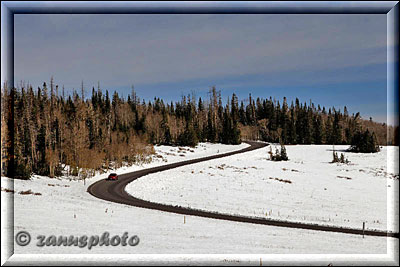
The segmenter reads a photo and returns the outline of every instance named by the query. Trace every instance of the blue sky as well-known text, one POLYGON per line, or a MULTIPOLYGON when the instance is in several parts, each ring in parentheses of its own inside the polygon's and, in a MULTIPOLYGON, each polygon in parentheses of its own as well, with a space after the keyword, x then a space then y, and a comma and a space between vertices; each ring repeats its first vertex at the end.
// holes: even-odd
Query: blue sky
POLYGON ((334 106, 342 110, 346 105, 350 113, 361 111, 361 116, 385 123, 387 112, 386 69, 387 58, 386 15, 262 15, 58 15, 48 15, 16 14, 15 19, 15 82, 23 81, 31 83, 36 87, 53 77, 58 85, 65 85, 67 90, 78 89, 83 79, 88 94, 99 81, 103 90, 117 91, 122 95, 128 96, 133 83, 139 96, 147 100, 160 97, 168 101, 177 101, 182 96, 195 92, 197 96, 206 97, 208 89, 215 85, 226 99, 234 92, 243 100, 250 94, 255 97, 267 98, 271 96, 281 101, 285 95, 290 101, 297 97, 303 102, 312 101, 327 107, 334 106))

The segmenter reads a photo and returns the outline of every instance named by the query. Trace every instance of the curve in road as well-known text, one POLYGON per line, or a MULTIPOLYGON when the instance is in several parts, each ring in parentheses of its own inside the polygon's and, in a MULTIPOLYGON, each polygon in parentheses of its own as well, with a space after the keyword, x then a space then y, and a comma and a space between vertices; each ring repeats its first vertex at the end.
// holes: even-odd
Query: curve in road
POLYGON ((399 238, 399 233, 374 230, 366 230, 351 228, 347 228, 314 224, 297 222, 282 221, 278 220, 241 216, 218 213, 157 203, 151 202, 136 198, 126 192, 125 188, 127 184, 141 177, 149 174, 200 162, 220 158, 250 151, 267 146, 268 144, 259 142, 247 141, 250 146, 241 150, 220 154, 189 160, 141 170, 121 175, 117 181, 99 180, 88 187, 88 192, 95 197, 108 201, 137 207, 157 210, 166 212, 170 212, 179 214, 197 216, 216 219, 248 223, 259 224, 282 227, 323 231, 362 235, 377 236, 383 236, 399 238))

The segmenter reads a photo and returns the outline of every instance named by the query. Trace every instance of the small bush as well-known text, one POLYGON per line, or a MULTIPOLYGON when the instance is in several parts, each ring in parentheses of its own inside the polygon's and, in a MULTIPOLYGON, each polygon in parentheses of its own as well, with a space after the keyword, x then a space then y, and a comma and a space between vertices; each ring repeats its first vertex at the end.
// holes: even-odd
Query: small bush
POLYGON ((54 175, 57 177, 59 177, 63 175, 63 168, 61 164, 57 164, 56 168, 55 166, 54 175))
POLYGON ((74 176, 78 176, 79 174, 79 168, 77 167, 71 167, 71 175, 74 176))
POLYGON ((291 184, 293 182, 287 179, 283 179, 270 177, 269 179, 274 180, 285 183, 287 183, 291 184))
POLYGON ((2 191, 10 193, 15 193, 15 191, 11 189, 3 188, 1 188, 1 192, 2 191))
POLYGON ((20 191, 19 194, 24 195, 33 194, 33 193, 30 189, 25 191, 20 191))
POLYGON ((43 194, 39 193, 32 192, 30 189, 26 191, 20 191, 19 194, 24 195, 31 195, 29 194, 36 195, 41 195, 43 194))
POLYGON ((30 179, 32 173, 31 170, 28 165, 20 164, 16 164, 15 169, 15 171, 14 178, 18 179, 22 179, 26 180, 30 179))
POLYGON ((187 126, 184 132, 181 133, 178 137, 177 144, 182 146, 186 146, 195 147, 198 143, 197 135, 192 126, 187 126))
POLYGON ((340 163, 347 164, 351 162, 346 158, 345 157, 345 156, 342 152, 340 156, 340 158, 337 153, 333 148, 333 161, 332 159, 331 163, 340 163))
POLYGON ((352 139, 350 148, 348 150, 349 152, 364 153, 372 153, 379 152, 380 150, 379 144, 378 146, 377 143, 376 137, 374 133, 370 133, 368 129, 365 132, 357 131, 354 135, 352 139))
POLYGON ((288 158, 285 146, 282 144, 281 145, 281 151, 280 156, 282 161, 288 161, 288 158))
POLYGON ((272 151, 272 149, 270 146, 270 151, 268 152, 270 156, 270 160, 273 161, 288 161, 289 159, 287 155, 286 149, 283 143, 281 143, 281 147, 280 152, 277 147, 276 150, 275 155, 272 151))

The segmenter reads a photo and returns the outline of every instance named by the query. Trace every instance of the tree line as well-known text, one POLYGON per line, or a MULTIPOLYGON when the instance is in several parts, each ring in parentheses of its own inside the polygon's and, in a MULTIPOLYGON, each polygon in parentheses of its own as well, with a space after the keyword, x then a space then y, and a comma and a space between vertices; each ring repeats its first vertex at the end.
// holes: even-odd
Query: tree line
POLYGON ((223 105, 221 94, 215 87, 211 87, 207 99, 196 98, 194 94, 182 97, 180 101, 165 103, 161 98, 156 98, 152 101, 139 100, 132 85, 132 91, 126 98, 121 97, 115 90, 111 96, 108 90, 103 91, 99 86, 92 88, 90 97, 85 96, 86 91, 82 82, 81 91, 66 95, 63 87, 59 88, 51 78, 49 86, 45 83, 35 90, 29 85, 22 85, 18 88, 8 88, 4 85, 1 93, 2 103, 2 173, 10 177, 27 178, 33 173, 53 177, 61 174, 62 170, 67 171, 72 175, 91 176, 96 171, 103 171, 123 165, 149 161, 155 144, 190 146, 195 146, 200 142, 217 142, 227 144, 240 144, 243 139, 292 144, 351 144, 355 134, 368 129, 372 139, 381 144, 394 144, 394 136, 387 136, 387 125, 361 119, 359 113, 349 115, 346 108, 342 112, 334 108, 316 107, 311 101, 308 105, 297 100, 289 105, 284 97, 282 104, 274 99, 248 98, 239 102, 238 98, 234 93, 223 105))

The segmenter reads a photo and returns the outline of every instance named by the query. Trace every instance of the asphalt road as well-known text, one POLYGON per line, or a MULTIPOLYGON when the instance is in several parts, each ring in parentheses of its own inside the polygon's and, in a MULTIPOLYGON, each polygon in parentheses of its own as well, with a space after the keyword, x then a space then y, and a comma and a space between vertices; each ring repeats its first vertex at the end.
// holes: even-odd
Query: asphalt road
POLYGON ((297 222, 293 222, 261 218, 256 218, 203 211, 177 206, 155 203, 136 198, 128 194, 125 190, 127 184, 143 176, 153 173, 204 161, 220 158, 250 151, 267 146, 269 144, 248 141, 249 147, 236 151, 184 161, 146 169, 125 174, 119 175, 119 179, 116 181, 101 180, 96 182, 89 186, 88 192, 95 197, 108 201, 137 207, 157 210, 166 212, 170 212, 179 214, 195 216, 246 223, 260 224, 272 226, 292 228, 331 232, 371 236, 385 236, 399 238, 399 233, 395 233, 375 230, 366 230, 351 228, 346 228, 297 222))

